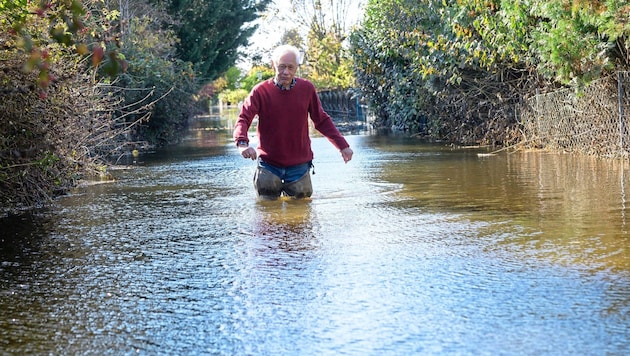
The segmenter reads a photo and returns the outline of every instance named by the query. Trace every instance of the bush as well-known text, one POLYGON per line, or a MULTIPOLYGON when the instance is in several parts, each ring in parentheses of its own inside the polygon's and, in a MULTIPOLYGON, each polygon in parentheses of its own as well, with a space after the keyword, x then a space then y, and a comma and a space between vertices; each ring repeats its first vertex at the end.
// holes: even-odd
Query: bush
POLYGON ((107 97, 98 91, 97 86, 93 85, 88 74, 76 66, 74 55, 62 52, 57 53, 55 64, 48 74, 56 79, 46 86, 47 96, 41 97, 41 88, 38 84, 39 76, 38 72, 26 72, 22 69, 29 55, 10 45, 13 40, 0 30, 0 42, 5 44, 0 52, 0 91, 4 107, 0 111, 0 199, 0 213, 4 214, 50 204, 55 196, 68 190, 80 180, 89 177, 102 177, 104 173, 100 158, 112 148, 117 135, 122 132, 115 130, 115 124, 108 108, 114 104, 105 101, 107 97))

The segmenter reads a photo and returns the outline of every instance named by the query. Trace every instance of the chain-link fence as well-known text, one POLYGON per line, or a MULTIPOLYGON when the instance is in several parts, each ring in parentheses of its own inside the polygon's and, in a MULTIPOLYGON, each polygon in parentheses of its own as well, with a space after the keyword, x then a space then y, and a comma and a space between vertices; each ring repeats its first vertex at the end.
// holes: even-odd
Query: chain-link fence
POLYGON ((580 93, 567 89, 545 94, 538 94, 526 100, 521 116, 524 127, 525 141, 528 145, 551 150, 573 152, 599 156, 614 157, 630 157, 630 137, 628 128, 630 124, 630 72, 619 72, 615 75, 595 81, 580 93))

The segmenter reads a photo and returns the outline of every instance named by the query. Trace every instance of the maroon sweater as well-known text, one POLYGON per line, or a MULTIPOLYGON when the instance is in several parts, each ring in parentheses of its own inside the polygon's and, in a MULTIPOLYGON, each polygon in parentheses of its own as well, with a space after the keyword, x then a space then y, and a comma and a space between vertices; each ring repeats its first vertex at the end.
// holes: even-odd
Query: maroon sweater
POLYGON ((259 139, 258 153, 262 160, 276 166, 285 167, 306 163, 314 159, 309 134, 309 116, 317 130, 328 139, 337 149, 341 150, 350 146, 336 127, 330 117, 323 109, 315 88, 311 82, 297 77, 295 86, 289 90, 282 90, 275 85, 272 78, 257 84, 244 102, 232 136, 236 142, 243 140, 249 142, 248 135, 248 130, 254 119, 258 114, 257 132, 259 139))

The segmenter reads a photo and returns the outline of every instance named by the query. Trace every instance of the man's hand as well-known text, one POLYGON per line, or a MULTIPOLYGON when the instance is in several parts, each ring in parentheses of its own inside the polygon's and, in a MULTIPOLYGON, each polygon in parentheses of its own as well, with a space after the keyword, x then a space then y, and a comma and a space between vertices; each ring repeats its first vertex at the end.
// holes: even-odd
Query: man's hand
POLYGON ((246 147, 248 146, 241 147, 239 146, 238 148, 241 154, 244 158, 251 158, 249 159, 254 160, 257 158, 257 154, 255 149, 251 147, 246 147))
POLYGON ((352 159, 353 153, 352 149, 351 149, 348 147, 340 151, 343 159, 345 163, 346 163, 352 159))

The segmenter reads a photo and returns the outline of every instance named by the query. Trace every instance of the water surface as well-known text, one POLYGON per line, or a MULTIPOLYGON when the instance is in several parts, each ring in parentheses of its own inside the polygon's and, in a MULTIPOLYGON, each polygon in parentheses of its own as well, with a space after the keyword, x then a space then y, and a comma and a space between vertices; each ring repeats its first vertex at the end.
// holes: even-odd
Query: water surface
POLYGON ((413 139, 390 136, 348 135, 356 157, 346 165, 328 140, 314 135, 315 173, 312 177, 315 193, 309 201, 256 202, 252 186, 254 163, 239 157, 224 127, 232 125, 210 120, 197 122, 184 144, 130 161, 128 169, 115 170, 116 182, 82 187, 60 200, 58 211, 4 220, 1 227, 0 270, 0 346, 3 354, 197 354, 244 355, 566 354, 619 355, 630 353, 630 267, 626 199, 629 163, 535 152, 479 156, 481 150, 422 144, 413 139))

